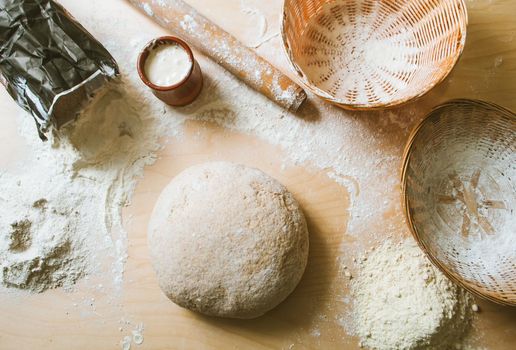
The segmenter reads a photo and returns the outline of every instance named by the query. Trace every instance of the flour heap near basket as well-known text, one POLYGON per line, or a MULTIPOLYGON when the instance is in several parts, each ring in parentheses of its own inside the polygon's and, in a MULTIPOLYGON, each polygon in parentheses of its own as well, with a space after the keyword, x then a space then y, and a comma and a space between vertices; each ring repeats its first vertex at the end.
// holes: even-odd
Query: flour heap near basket
POLYGON ((395 349, 461 349, 464 338, 469 332, 474 311, 479 309, 469 293, 449 280, 436 268, 430 262, 411 238, 397 243, 388 240, 374 248, 370 253, 357 261, 358 275, 351 282, 351 291, 353 298, 353 311, 355 315, 354 332, 360 337, 360 345, 367 348, 382 350, 395 349))

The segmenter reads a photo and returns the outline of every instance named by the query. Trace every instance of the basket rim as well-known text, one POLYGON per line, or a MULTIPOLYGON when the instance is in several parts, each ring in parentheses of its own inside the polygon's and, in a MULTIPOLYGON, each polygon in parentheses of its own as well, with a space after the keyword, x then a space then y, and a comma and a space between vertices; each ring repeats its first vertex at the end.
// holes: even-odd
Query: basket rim
POLYGON ((516 121, 516 113, 507 108, 501 106, 492 102, 475 99, 460 98, 449 100, 434 107, 419 123, 413 130, 410 135, 404 150, 401 168, 401 198, 402 210, 407 221, 407 224, 412 235, 421 249, 433 264, 435 266, 452 281, 461 286, 473 294, 481 298, 506 306, 516 307, 516 297, 512 300, 501 297, 499 293, 488 291, 480 284, 465 280, 458 274, 451 271, 436 257, 431 254, 430 250, 422 241, 409 209, 409 201, 407 193, 407 171, 409 162, 413 149, 414 142, 420 131, 435 117, 439 115, 439 111, 462 104, 463 105, 472 105, 491 109, 516 121))
POLYGON ((379 110, 387 108, 398 107, 418 99, 425 95, 440 83, 444 81, 455 67, 463 53, 466 41, 467 33, 467 28, 469 20, 467 8, 464 0, 450 0, 457 3, 460 7, 461 11, 457 12, 460 23, 459 31, 460 37, 457 42, 457 49, 453 57, 453 61, 448 65, 447 69, 440 71, 441 76, 430 84, 427 85, 417 93, 401 98, 385 102, 367 103, 347 103, 345 99, 333 97, 330 94, 310 83, 306 76, 295 60, 289 46, 285 31, 286 21, 286 4, 287 0, 284 0, 282 7, 282 18, 280 22, 280 30, 283 50, 286 56, 290 66, 296 74, 297 80, 303 88, 311 92, 320 98, 328 102, 345 109, 358 111, 379 110))

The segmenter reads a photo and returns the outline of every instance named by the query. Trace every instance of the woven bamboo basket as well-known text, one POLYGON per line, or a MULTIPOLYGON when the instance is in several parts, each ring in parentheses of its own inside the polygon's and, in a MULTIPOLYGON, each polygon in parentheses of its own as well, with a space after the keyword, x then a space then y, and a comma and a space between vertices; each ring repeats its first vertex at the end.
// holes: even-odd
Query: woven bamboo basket
POLYGON ((516 114, 496 105, 476 100, 453 100, 435 108, 414 131, 406 147, 402 169, 402 193, 405 212, 410 229, 421 247, 433 262, 451 279, 477 295, 501 304, 516 306, 516 114))
POLYGON ((460 57, 465 43, 467 20, 467 10, 463 0, 285 0, 281 32, 284 46, 289 60, 305 88, 320 97, 343 108, 357 110, 378 109, 400 105, 423 95, 448 75, 460 57))

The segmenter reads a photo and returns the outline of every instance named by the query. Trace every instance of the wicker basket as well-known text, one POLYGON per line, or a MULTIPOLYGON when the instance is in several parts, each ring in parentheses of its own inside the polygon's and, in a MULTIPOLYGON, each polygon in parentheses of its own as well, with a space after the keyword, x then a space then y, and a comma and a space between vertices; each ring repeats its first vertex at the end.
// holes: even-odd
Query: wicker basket
POLYGON ((475 294, 501 304, 516 306, 516 114, 491 103, 473 100, 453 100, 435 108, 414 131, 405 151, 402 173, 402 192, 405 211, 411 231, 422 248, 433 262, 450 278, 475 294))
POLYGON ((376 109, 400 105, 423 95, 447 76, 454 66, 463 50, 466 35, 467 13, 463 0, 285 0, 281 32, 284 46, 290 62, 300 77, 303 85, 310 91, 322 98, 343 108, 355 110, 376 109))

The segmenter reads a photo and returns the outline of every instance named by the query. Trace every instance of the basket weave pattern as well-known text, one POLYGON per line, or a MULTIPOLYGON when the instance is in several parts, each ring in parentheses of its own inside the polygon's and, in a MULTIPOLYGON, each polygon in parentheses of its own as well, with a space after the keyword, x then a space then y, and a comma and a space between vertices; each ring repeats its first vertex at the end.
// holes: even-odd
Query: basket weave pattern
POLYGON ((402 188, 407 218, 412 231, 421 246, 436 265, 452 279, 478 295, 502 304, 516 305, 516 114, 495 105, 475 100, 454 100, 437 107, 421 124, 414 133, 406 149, 402 173, 402 188))
POLYGON ((388 107, 403 103, 422 95, 446 77, 453 67, 461 54, 465 41, 467 18, 466 8, 463 0, 336 0, 332 1, 300 0, 285 0, 282 28, 283 42, 290 61, 307 89, 327 100, 347 109, 364 109, 388 107))

